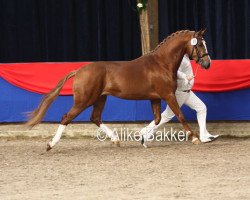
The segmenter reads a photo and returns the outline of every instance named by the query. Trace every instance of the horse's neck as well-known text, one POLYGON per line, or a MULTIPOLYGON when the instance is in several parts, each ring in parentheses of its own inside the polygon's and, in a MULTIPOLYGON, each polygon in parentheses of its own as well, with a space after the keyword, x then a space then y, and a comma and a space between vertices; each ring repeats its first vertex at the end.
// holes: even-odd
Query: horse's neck
POLYGON ((185 48, 179 48, 178 51, 173 52, 173 58, 175 59, 172 59, 172 64, 171 62, 172 70, 173 72, 177 72, 178 69, 185 54, 186 53, 185 48))
POLYGON ((165 44, 163 45, 161 50, 157 52, 157 54, 161 59, 163 66, 173 71, 173 72, 177 72, 177 71, 186 52, 186 46, 187 40, 174 41, 172 38, 172 40, 169 44, 165 44))

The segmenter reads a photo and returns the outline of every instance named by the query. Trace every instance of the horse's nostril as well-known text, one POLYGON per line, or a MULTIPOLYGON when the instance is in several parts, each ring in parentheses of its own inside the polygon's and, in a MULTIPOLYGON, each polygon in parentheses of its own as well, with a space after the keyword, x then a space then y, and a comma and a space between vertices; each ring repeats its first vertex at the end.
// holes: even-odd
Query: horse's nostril
POLYGON ((206 62, 209 64, 207 64, 207 68, 211 67, 210 66, 210 62, 206 62))

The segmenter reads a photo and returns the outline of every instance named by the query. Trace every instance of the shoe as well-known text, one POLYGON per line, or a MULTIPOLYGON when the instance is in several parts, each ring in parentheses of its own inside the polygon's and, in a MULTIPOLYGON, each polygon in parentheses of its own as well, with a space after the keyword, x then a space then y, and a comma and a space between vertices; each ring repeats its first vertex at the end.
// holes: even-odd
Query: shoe
POLYGON ((200 141, 203 143, 207 143, 213 141, 209 138, 207 138, 203 137, 205 138, 200 138, 200 141))
POLYGON ((215 140, 220 136, 218 135, 212 135, 208 134, 210 135, 203 137, 200 138, 201 142, 206 143, 211 142, 215 140))
POLYGON ((213 139, 213 140, 219 137, 219 135, 215 135, 207 134, 206 136, 214 138, 213 139))
POLYGON ((211 141, 217 140, 216 139, 220 136, 218 135, 212 135, 209 133, 207 133, 206 136, 207 137, 210 139, 211 139, 211 141))

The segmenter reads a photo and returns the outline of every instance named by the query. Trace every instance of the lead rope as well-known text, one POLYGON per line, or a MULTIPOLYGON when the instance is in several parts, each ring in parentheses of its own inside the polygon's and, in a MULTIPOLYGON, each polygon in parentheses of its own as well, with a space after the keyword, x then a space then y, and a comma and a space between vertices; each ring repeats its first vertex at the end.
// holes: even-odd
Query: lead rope
POLYGON ((195 71, 194 78, 195 78, 197 74, 199 65, 198 64, 195 71))

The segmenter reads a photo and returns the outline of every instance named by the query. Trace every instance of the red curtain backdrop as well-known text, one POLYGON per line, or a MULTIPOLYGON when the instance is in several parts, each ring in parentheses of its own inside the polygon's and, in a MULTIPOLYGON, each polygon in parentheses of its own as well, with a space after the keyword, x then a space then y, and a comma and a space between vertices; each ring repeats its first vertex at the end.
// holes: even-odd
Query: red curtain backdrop
MULTIPOLYGON (((91 62, 64 62, 62 63, 58 62, 54 63, 48 62, 50 63, 22 63, 0 64, 0 76, 7 81, 16 86, 32 92, 40 93, 41 94, 45 94, 55 87, 60 79, 71 71, 85 66, 91 62)), ((221 92, 242 89, 250 87, 250 60, 213 60, 209 70, 201 69, 200 65, 198 68, 197 75, 195 79, 195 84, 193 90, 203 92, 221 92)), ((72 83, 73 79, 70 79, 64 86, 60 94, 63 95, 72 95, 72 83)), ((195 72, 197 67, 196 63, 192 61, 193 70, 195 74, 195 72)))
MULTIPOLYGON (((199 67, 198 69, 197 76, 195 79, 195 84, 193 90, 203 92, 220 92, 236 90, 240 89, 249 88, 250 86, 250 59, 245 59, 247 60, 212 60, 211 66, 209 70, 202 69, 199 67)), ((195 74, 195 72, 197 64, 193 61, 192 62, 193 70, 195 74)))
MULTIPOLYGON (((85 66, 91 62, 54 62, 56 63, 48 62, 44 63, 22 63, 4 64, 0 64, 0 76, 7 81, 16 86, 29 91, 38 93, 43 94, 49 93, 65 75, 72 71, 85 66)), ((73 78, 68 80, 61 91, 60 95, 72 95, 72 86, 73 78)))

